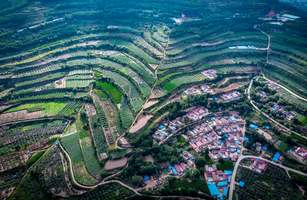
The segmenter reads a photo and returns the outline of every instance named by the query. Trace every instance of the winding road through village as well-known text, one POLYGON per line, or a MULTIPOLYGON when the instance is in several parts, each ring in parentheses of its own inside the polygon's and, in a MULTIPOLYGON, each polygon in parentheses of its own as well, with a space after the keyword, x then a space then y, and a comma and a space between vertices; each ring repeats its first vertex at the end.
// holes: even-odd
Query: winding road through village
POLYGON ((237 161, 234 168, 231 180, 229 193, 229 197, 228 199, 232 200, 233 196, 233 192, 235 183, 235 179, 237 171, 238 168, 240 163, 243 159, 250 158, 255 158, 259 159, 264 160, 267 162, 282 168, 288 171, 291 171, 299 174, 305 176, 307 176, 307 174, 297 170, 295 170, 291 168, 286 167, 280 164, 278 164, 275 162, 265 159, 261 157, 253 156, 241 156, 237 161))

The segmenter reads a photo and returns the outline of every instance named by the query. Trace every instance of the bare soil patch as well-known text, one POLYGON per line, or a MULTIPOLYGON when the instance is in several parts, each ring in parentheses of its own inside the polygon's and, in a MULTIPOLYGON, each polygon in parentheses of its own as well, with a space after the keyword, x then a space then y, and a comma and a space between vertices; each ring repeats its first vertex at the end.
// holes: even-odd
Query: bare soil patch
POLYGON ((139 117, 137 121, 138 122, 134 124, 129 131, 132 133, 135 133, 136 132, 146 125, 147 121, 154 115, 143 115, 139 117))
POLYGON ((126 157, 124 158, 119 160, 113 161, 109 161, 111 160, 107 161, 107 163, 105 165, 105 169, 108 170, 117 169, 115 168, 123 167, 125 166, 127 162, 127 158, 126 157))
POLYGON ((58 88, 65 88, 65 86, 66 78, 65 78, 55 81, 55 87, 58 88), (57 84, 60 83, 62 84, 57 84))
POLYGON ((155 69, 159 66, 156 64, 150 64, 150 66, 154 69, 155 69))
POLYGON ((234 79, 238 79, 249 78, 246 76, 236 76, 232 77, 228 77, 224 79, 220 80, 222 81, 217 82, 217 84, 221 85, 225 83, 229 80, 234 79))
POLYGON ((22 110, 14 112, 13 112, 1 114, 0 117, 0 124, 16 121, 23 120, 27 120, 31 119, 38 118, 41 116, 42 111, 33 112, 29 113, 27 113, 27 110, 22 110))
POLYGON ((157 103, 158 102, 160 101, 157 100, 151 100, 149 101, 144 105, 144 109, 146 109, 151 106, 157 103))
POLYGON ((240 84, 235 83, 231 83, 230 85, 224 88, 217 88, 212 90, 213 95, 214 94, 222 92, 224 92, 236 89, 242 86, 238 85, 240 84))

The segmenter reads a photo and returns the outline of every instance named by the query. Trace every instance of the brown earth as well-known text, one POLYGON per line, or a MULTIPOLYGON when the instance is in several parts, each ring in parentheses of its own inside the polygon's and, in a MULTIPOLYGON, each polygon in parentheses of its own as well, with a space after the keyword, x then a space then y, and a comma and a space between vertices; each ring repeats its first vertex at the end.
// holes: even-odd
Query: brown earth
POLYGON ((124 158, 119 160, 111 161, 110 160, 106 162, 108 163, 105 164, 105 169, 107 170, 111 170, 116 168, 123 167, 127 164, 127 159, 126 157, 124 158))
POLYGON ((224 88, 216 88, 212 90, 212 94, 221 93, 219 92, 224 92, 236 89, 242 86, 238 85, 240 84, 235 83, 231 83, 230 85, 224 88))
POLYGON ((141 116, 140 116, 135 124, 133 125, 129 131, 129 132, 134 133, 136 132, 146 125, 147 121, 154 115, 143 115, 141 116))

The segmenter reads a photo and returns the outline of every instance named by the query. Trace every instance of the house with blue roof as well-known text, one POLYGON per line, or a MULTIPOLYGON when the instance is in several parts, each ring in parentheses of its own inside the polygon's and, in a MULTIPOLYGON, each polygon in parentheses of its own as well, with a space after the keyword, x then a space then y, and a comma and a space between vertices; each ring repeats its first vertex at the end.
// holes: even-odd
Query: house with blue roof
POLYGON ((258 129, 258 126, 254 125, 255 124, 250 124, 250 128, 252 128, 256 130, 258 129))
POLYGON ((239 182, 239 186, 244 187, 244 185, 245 183, 241 181, 239 182))
POLYGON ((278 151, 274 156, 273 159, 274 162, 278 162, 277 161, 281 155, 278 151))
POLYGON ((144 178, 145 181, 149 180, 149 176, 147 175, 145 175, 144 178))
POLYGON ((208 187, 211 194, 211 196, 215 196, 219 195, 219 194, 218 190, 215 184, 209 184, 208 187))
POLYGON ((224 188, 223 191, 223 196, 225 196, 226 197, 228 192, 228 188, 224 188))

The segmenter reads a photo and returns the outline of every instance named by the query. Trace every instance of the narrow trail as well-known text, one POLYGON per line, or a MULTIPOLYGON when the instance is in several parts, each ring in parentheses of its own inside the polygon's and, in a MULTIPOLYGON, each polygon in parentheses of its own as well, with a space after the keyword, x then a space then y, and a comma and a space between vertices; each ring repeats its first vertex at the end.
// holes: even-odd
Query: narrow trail
MULTIPOLYGON (((157 80, 157 76, 158 70, 161 65, 162 64, 164 59, 165 59, 166 53, 167 47, 168 49, 169 41, 169 34, 168 36, 168 40, 167 44, 164 49, 163 56, 159 63, 159 64, 155 70, 155 78, 156 80, 153 85, 151 89, 150 96, 149 94, 145 101, 143 105, 141 110, 139 111, 134 120, 132 124, 127 130, 130 130, 133 125, 135 124, 139 116, 143 111, 146 104, 150 99, 150 97, 155 88, 155 87, 157 80)), ((119 137, 118 138, 115 143, 116 147, 116 148, 121 149, 126 149, 128 148, 119 147, 118 145, 118 141, 125 135, 123 134, 119 137)))
POLYGON ((262 49, 265 50, 267 50, 267 58, 266 62, 268 62, 270 47, 270 42, 271 38, 270 35, 269 35, 263 31, 259 29, 258 30, 260 31, 268 37, 268 44, 267 48, 262 49))

